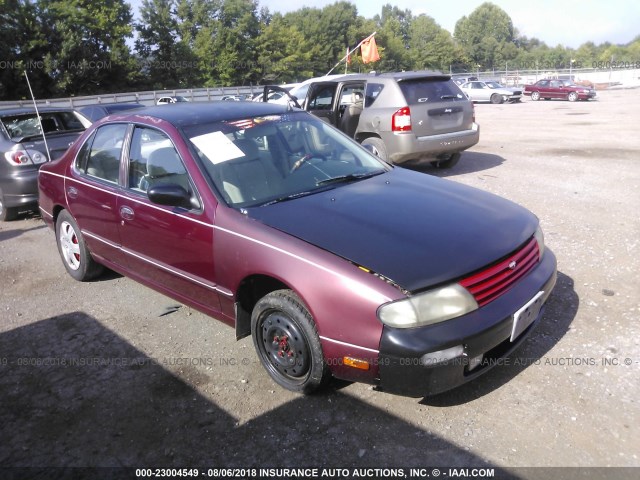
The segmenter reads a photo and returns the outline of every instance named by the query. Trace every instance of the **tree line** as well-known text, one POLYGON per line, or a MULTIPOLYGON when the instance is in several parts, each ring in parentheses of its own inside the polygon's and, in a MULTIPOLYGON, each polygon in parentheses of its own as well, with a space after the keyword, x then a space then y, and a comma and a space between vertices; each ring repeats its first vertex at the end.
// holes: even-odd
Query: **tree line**
POLYGON ((427 15, 414 15, 411 11, 387 4, 382 7, 380 14, 368 19, 358 15, 356 6, 348 1, 340 1, 322 8, 305 7, 283 15, 260 6, 259 0, 142 0, 138 18, 134 20, 131 4, 122 0, 0 0, 0 99, 13 100, 30 96, 22 73, 26 69, 37 98, 129 91, 286 83, 324 74, 345 55, 347 46, 353 47, 375 30, 381 60, 365 66, 357 56, 353 57, 348 71, 438 70, 452 73, 481 70, 507 70, 577 68, 640 68, 640 35, 626 45, 585 43, 576 49, 560 46, 550 47, 541 40, 521 35, 506 12, 492 3, 486 2, 457 22, 452 34, 427 15))

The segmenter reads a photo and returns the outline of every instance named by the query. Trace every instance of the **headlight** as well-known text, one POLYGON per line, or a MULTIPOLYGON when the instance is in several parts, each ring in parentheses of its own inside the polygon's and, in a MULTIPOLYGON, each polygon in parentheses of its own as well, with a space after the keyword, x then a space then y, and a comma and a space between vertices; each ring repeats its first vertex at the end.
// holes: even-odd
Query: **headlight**
POLYGON ((378 318, 386 325, 398 328, 408 328, 432 324, 458 317, 477 309, 478 305, 474 298, 465 288, 458 284, 453 284, 422 293, 408 298, 383 305, 378 310, 378 318))
POLYGON ((534 237, 536 240, 538 244, 539 252, 539 258, 542 259, 545 249, 544 235, 542 230, 540 226, 539 225, 534 235, 534 237))

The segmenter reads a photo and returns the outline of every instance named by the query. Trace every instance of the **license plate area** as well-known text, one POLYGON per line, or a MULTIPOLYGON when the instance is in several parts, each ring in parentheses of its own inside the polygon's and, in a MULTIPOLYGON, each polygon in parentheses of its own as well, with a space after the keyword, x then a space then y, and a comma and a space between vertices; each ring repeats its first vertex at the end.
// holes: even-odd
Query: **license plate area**
POLYGON ((513 325, 510 340, 512 342, 519 337, 526 328, 530 326, 539 315, 539 314, 544 302, 544 291, 539 291, 533 298, 517 311, 513 314, 513 325))

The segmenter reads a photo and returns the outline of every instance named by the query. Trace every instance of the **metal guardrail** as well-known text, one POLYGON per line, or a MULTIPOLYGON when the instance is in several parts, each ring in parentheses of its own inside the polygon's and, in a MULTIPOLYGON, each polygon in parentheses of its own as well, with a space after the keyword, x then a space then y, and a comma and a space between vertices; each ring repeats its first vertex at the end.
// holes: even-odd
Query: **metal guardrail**
MULTIPOLYGON (((609 69, 552 69, 504 70, 474 71, 452 74, 456 76, 476 76, 483 78, 499 79, 505 84, 511 86, 521 86, 525 84, 533 83, 542 78, 548 78, 562 76, 571 76, 580 80, 586 80, 596 84, 622 85, 636 87, 640 86, 640 68, 628 68, 638 65, 614 64, 609 65, 609 69)), ((36 101, 39 106, 68 107, 72 108, 95 104, 104 104, 130 102, 137 102, 147 106, 155 105, 158 98, 165 96, 183 96, 191 101, 196 102, 219 100, 226 95, 237 95, 256 94, 262 91, 262 86, 235 86, 231 87, 201 88, 119 93, 52 99, 41 99, 36 101)), ((31 99, 27 99, 12 101, 0 101, 0 108, 11 108, 34 105, 31 99)))
MULTIPOLYGON (((129 92, 87 96, 49 99, 37 99, 36 102, 39 107, 62 107, 73 108, 96 104, 105 104, 131 102, 136 102, 148 106, 155 105, 157 100, 164 96, 182 96, 194 102, 218 100, 227 95, 239 95, 256 94, 262 91, 262 86, 250 86, 248 87, 228 87, 210 88, 182 89, 158 91, 129 92)), ((12 101, 0 101, 0 109, 32 106, 34 102, 30 99, 12 101)))

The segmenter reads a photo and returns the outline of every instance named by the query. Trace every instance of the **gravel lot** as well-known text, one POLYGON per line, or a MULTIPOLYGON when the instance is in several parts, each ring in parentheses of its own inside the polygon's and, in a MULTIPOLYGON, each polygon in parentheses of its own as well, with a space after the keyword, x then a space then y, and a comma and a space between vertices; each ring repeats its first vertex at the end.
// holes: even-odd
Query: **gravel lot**
MULTIPOLYGON (((640 317, 640 135, 640 90, 601 91, 596 102, 533 101, 504 105, 477 105, 482 140, 450 172, 426 168, 422 171, 499 194, 525 206, 540 216, 548 245, 558 257, 559 281, 540 326, 515 354, 476 382, 435 397, 412 399, 380 392, 367 385, 336 382, 324 393, 306 398, 283 390, 271 381, 258 362, 250 337, 236 343, 233 329, 114 273, 82 285, 67 275, 57 253, 54 236, 36 215, 0 226, 0 467, 186 467, 190 468, 251 467, 493 467, 497 478, 551 478, 546 471, 518 467, 640 467, 640 317)), ((554 478, 638 478, 638 470, 554 470, 554 478)))

